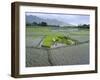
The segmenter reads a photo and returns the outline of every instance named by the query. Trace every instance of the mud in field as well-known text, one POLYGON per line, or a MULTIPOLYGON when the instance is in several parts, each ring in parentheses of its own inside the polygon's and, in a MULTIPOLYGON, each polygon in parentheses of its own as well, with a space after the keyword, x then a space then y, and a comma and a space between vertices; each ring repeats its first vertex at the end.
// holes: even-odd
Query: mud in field
POLYGON ((89 43, 83 43, 85 44, 81 44, 76 46, 62 47, 63 48, 50 49, 45 49, 37 48, 27 47, 26 50, 26 67, 34 67, 39 66, 37 67, 42 66, 50 66, 65 65, 72 65, 85 64, 89 64, 89 43))

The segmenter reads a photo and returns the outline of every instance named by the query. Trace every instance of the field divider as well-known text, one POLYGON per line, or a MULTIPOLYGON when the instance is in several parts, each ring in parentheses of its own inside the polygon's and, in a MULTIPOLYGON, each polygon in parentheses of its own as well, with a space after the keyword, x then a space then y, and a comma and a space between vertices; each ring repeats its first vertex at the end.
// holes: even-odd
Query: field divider
POLYGON ((30 48, 41 49, 48 50, 49 48, 49 50, 62 48, 75 46, 80 45, 87 43, 89 43, 89 39, 88 41, 80 42, 76 44, 72 45, 64 46, 52 48, 39 47, 27 47, 25 48, 30 48))

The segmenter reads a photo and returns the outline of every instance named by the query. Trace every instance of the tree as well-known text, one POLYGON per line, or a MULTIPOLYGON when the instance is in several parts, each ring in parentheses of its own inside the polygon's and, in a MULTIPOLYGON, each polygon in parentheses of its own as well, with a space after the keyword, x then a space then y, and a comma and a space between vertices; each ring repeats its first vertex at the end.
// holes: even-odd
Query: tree
POLYGON ((89 29, 90 25, 88 24, 80 24, 79 23, 78 28, 85 28, 89 29))
POLYGON ((26 23, 26 26, 31 26, 31 23, 26 23))
POLYGON ((42 22, 41 21, 40 26, 47 26, 47 23, 46 22, 42 22))
POLYGON ((39 24, 36 22, 34 22, 31 24, 37 26, 39 24))
POLYGON ((87 25, 88 24, 83 24, 84 29, 85 28, 89 28, 89 24, 87 25))

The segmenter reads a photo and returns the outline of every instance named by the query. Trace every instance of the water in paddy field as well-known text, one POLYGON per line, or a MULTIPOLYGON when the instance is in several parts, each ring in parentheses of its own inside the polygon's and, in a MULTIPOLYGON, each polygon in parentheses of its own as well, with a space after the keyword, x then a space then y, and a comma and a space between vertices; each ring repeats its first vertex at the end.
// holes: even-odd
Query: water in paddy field
POLYGON ((74 65, 85 64, 89 64, 89 30, 87 29, 71 28, 65 28, 61 27, 63 28, 50 28, 51 30, 49 31, 47 30, 43 32, 43 30, 38 31, 37 29, 37 31, 33 29, 33 31, 30 31, 26 32, 26 67, 30 67, 43 66, 51 66, 66 65, 74 65), (78 42, 83 42, 87 41, 87 42, 82 44, 64 47, 53 49, 48 49, 40 48, 40 47, 38 48, 39 45, 43 39, 45 35, 47 35, 48 34, 52 34, 50 35, 57 34, 62 34, 66 36, 69 36, 74 39, 80 41, 78 42))
POLYGON ((30 67, 45 66, 52 66, 67 65, 76 65, 85 64, 89 64, 89 44, 87 43, 84 44, 76 46, 65 47, 53 49, 49 49, 33 48, 26 48, 26 67, 30 67))
POLYGON ((67 32, 79 31, 79 29, 75 28, 53 28, 52 31, 56 31, 67 32))

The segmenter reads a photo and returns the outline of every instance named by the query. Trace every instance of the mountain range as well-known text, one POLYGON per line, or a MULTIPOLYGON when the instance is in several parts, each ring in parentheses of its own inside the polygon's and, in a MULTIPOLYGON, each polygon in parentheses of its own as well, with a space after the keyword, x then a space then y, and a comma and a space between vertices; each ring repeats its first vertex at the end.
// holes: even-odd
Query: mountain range
POLYGON ((45 22, 49 25, 58 25, 62 27, 65 26, 74 26, 72 24, 65 22, 60 21, 56 19, 52 19, 46 18, 46 19, 35 16, 31 15, 26 15, 26 23, 31 23, 35 22, 38 23, 45 22))

